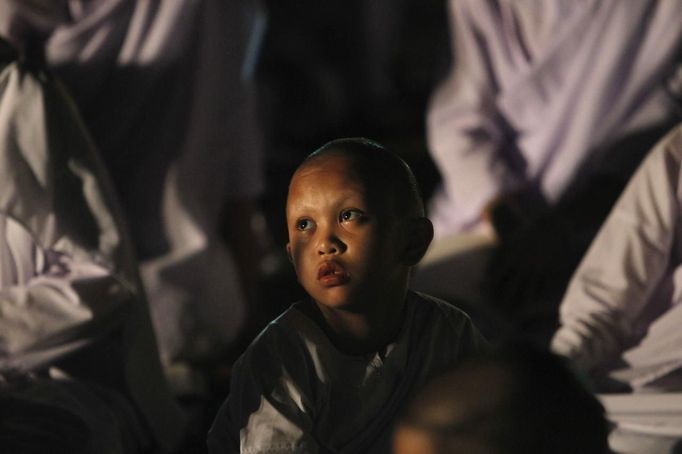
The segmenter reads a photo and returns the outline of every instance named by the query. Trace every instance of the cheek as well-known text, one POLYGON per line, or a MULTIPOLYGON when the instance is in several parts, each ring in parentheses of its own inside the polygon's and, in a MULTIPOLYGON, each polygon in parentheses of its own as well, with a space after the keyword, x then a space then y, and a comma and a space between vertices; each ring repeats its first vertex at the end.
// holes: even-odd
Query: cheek
POLYGON ((305 263, 304 257, 306 249, 309 243, 306 239, 296 238, 290 242, 290 258, 295 270, 298 271, 305 263))
POLYGON ((378 231, 364 238, 364 242, 363 253, 366 257, 367 261, 379 264, 384 263, 389 263, 394 262, 397 245, 395 239, 385 232, 378 231))

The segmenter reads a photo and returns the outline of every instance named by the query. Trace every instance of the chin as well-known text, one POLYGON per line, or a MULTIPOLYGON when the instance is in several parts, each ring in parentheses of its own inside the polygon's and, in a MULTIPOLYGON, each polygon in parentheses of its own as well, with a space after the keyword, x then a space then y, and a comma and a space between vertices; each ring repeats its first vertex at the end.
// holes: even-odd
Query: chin
POLYGON ((322 296, 320 297, 314 297, 313 298, 317 304, 325 307, 329 309, 346 309, 353 306, 353 304, 345 299, 339 298, 331 298, 322 296))
POLYGON ((337 291, 337 289, 327 289, 323 292, 309 292, 309 293, 318 305, 321 305, 329 309, 351 309, 358 306, 357 301, 351 297, 344 291, 337 291))

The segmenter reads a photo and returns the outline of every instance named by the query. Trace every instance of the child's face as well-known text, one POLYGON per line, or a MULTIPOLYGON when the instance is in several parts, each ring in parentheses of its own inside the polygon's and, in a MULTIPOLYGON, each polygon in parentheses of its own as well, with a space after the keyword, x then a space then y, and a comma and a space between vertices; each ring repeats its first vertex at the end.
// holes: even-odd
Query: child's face
POLYGON ((300 282, 311 297, 319 304, 332 309, 348 309, 361 311, 385 295, 395 295, 395 290, 406 285, 406 267, 400 263, 398 252, 401 243, 399 223, 390 213, 389 201, 382 200, 382 191, 374 189, 361 178, 350 157, 332 154, 313 161, 297 171, 291 182, 287 204, 287 220, 289 237, 288 250, 300 282))

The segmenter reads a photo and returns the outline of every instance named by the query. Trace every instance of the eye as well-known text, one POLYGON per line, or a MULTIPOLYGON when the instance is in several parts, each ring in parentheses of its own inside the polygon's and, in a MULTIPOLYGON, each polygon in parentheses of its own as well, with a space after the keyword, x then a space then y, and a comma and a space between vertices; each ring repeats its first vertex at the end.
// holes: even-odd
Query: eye
POLYGON ((356 221, 362 219, 364 215, 364 213, 359 210, 353 209, 349 209, 347 210, 343 210, 340 214, 340 220, 341 222, 345 222, 356 221))
POLYGON ((297 220, 295 225, 297 230, 302 231, 306 231, 311 229, 312 228, 314 224, 312 220, 303 218, 305 219, 301 219, 297 220))

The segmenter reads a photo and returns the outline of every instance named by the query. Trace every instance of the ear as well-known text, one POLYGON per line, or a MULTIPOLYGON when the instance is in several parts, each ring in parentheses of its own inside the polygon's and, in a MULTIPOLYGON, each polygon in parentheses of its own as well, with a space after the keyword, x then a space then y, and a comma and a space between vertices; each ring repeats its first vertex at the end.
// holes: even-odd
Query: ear
POLYGON ((430 220, 424 217, 420 217, 409 221, 406 230, 405 246, 402 258, 403 263, 408 266, 414 266, 420 261, 426 252, 433 238, 433 226, 430 220))

